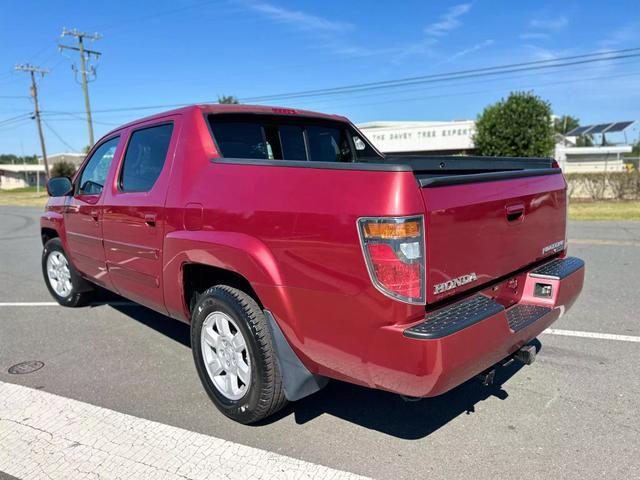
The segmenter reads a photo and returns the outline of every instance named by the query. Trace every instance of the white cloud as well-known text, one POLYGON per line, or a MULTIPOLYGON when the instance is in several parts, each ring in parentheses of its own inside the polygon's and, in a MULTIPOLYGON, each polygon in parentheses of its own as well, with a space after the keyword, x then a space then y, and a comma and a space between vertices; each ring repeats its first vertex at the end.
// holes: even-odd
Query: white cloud
POLYGON ((545 61, 554 60, 568 53, 566 50, 562 51, 556 51, 544 48, 539 47, 534 45, 524 45, 531 53, 533 60, 540 61, 545 61))
POLYGON ((531 20, 529 24, 531 28, 551 31, 558 31, 563 29, 569 24, 569 20, 563 16, 559 16, 559 17, 543 19, 535 19, 531 20))
POLYGON ((458 59, 462 57, 488 47, 494 44, 496 42, 492 39, 489 39, 474 45, 470 47, 459 51, 450 56, 446 61, 453 61, 458 59))
POLYGON ((340 32, 350 29, 354 26, 349 23, 330 19, 306 13, 299 10, 294 10, 288 9, 264 2, 254 1, 249 1, 244 4, 249 8, 264 15, 274 21, 292 26, 292 27, 303 30, 322 32, 340 32))
POLYGON ((451 7, 445 14, 441 16, 439 20, 425 27, 425 33, 432 36, 441 36, 445 35, 450 31, 457 28, 461 25, 459 18, 470 11, 472 7, 472 3, 463 3, 451 7))

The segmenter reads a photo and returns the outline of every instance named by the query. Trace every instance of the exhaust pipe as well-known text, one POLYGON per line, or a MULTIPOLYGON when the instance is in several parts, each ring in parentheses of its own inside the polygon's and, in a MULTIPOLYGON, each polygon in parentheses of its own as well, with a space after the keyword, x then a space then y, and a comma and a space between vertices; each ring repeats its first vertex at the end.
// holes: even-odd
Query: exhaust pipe
POLYGON ((514 358, 519 361, 527 365, 531 365, 535 360, 537 352, 535 346, 531 345, 525 345, 514 354, 514 358))

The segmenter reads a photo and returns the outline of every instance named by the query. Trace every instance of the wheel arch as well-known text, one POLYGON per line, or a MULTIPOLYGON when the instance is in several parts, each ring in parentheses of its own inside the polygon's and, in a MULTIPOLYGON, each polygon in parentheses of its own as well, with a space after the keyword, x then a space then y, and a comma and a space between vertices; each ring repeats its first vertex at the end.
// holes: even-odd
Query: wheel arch
POLYGON ((59 238, 59 234, 58 234, 57 230, 54 229, 49 227, 41 227, 41 235, 42 245, 44 245, 50 240, 54 238, 59 238))
POLYGON ((277 286, 282 284, 279 268, 271 251, 263 242, 256 238, 242 233, 218 231, 183 231, 170 232, 165 238, 163 251, 164 265, 164 293, 166 306, 171 316, 189 322, 191 301, 195 292, 201 292, 210 287, 219 284, 226 284, 247 293, 263 308, 267 303, 260 293, 267 286, 277 286))
POLYGON ((198 296, 211 287, 217 285, 226 285, 237 289, 245 293, 254 299, 261 309, 264 307, 258 295, 247 278, 235 271, 208 264, 193 262, 185 262, 182 266, 182 294, 185 307, 188 311, 190 315, 197 300, 198 296))

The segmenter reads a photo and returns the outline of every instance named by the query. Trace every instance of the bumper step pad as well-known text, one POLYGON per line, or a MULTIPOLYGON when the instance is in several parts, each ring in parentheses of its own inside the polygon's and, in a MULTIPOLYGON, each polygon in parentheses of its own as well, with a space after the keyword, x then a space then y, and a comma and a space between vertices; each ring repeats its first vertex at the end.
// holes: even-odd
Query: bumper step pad
POLYGON ((426 315, 425 321, 404 331, 404 335, 411 338, 424 339, 429 339, 440 338, 470 326, 504 310, 503 306, 491 299, 482 295, 476 295, 469 299, 449 306, 426 315))
POLYGON ((584 266, 584 261, 576 257, 569 257, 562 259, 557 259, 532 271, 529 275, 532 277, 540 278, 555 279, 560 280, 570 275, 584 266))
POLYGON ((510 329, 516 332, 524 328, 533 323, 551 311, 551 309, 546 307, 531 305, 519 304, 508 309, 506 313, 508 322, 510 329))

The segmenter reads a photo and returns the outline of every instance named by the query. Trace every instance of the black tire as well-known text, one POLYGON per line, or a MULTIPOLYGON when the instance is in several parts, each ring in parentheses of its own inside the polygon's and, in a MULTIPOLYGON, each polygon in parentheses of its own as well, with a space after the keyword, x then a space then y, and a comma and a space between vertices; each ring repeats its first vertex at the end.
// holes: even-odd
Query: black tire
POLYGON ((282 378, 277 361, 268 324, 263 312, 252 297, 237 289, 227 286, 219 285, 209 289, 199 296, 193 311, 191 327, 191 345, 197 372, 207 393, 217 408, 227 417, 244 424, 251 424, 270 416, 284 407, 287 403, 282 382, 282 378), (217 389, 206 369, 201 342, 201 334, 204 321, 212 313, 218 311, 226 314, 236 323, 244 338, 250 358, 251 379, 245 394, 238 400, 229 399, 217 389))
POLYGON ((82 278, 73 267, 65 251, 59 238, 53 238, 46 242, 43 249, 41 264, 45 283, 51 295, 60 305, 68 307, 77 307, 85 305, 90 301, 93 291, 91 284, 82 278), (55 252, 61 254, 66 260, 70 276, 71 290, 69 294, 64 296, 59 295, 52 285, 47 272, 47 259, 55 252))

